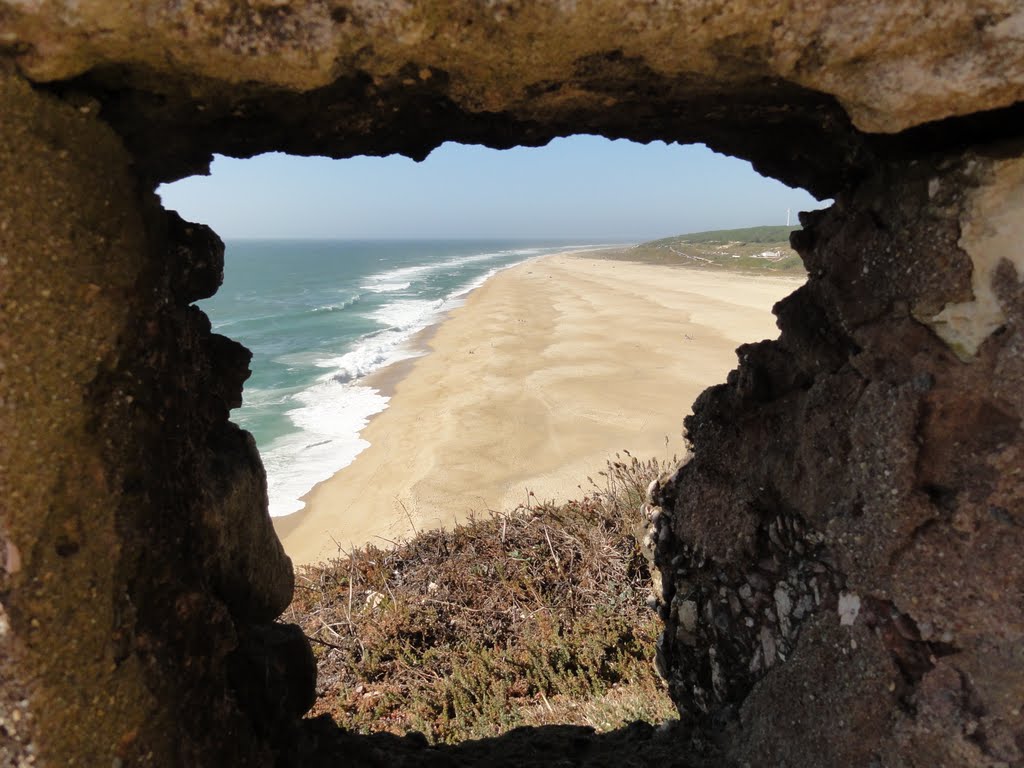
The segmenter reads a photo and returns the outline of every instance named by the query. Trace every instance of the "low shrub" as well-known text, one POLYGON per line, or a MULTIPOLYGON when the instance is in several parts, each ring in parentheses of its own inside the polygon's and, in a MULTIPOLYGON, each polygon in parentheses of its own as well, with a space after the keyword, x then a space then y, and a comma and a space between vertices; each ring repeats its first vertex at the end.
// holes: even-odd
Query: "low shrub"
POLYGON ((448 530, 426 531, 388 550, 369 546, 322 565, 298 569, 296 597, 283 619, 300 625, 314 644, 319 666, 318 700, 313 714, 329 713, 342 728, 363 733, 420 731, 435 743, 496 735, 521 725, 569 723, 610 730, 637 719, 658 722, 677 716, 652 663, 660 621, 645 603, 650 590, 649 566, 639 547, 645 524, 640 508, 649 483, 675 462, 641 461, 627 453, 618 455, 578 499, 564 504, 534 502, 505 515, 494 513, 448 530))

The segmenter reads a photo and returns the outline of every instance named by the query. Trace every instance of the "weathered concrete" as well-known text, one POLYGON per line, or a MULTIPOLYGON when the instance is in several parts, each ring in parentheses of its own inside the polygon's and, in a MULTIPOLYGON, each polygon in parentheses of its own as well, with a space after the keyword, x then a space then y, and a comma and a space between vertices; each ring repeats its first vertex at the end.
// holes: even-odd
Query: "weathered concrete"
POLYGON ((568 132, 705 143, 751 160, 759 170, 837 200, 830 210, 809 217, 795 244, 807 263, 811 281, 778 307, 781 340, 740 348, 740 365, 725 384, 702 395, 687 423, 695 457, 656 492, 666 634, 659 657, 676 701, 699 729, 690 746, 715 741, 735 764, 980 765, 1024 763, 1024 569, 1022 203, 1024 196, 1024 7, 1013 1, 906 3, 534 2, 278 2, 117 3, 0 0, 0 499, 0 764, 267 765, 296 757, 327 765, 347 741, 296 722, 311 692, 309 649, 293 630, 269 625, 292 594, 292 572, 267 520, 264 475, 250 438, 226 420, 247 375, 248 352, 212 331, 192 302, 219 285, 223 247, 214 233, 159 209, 154 184, 206 169, 212 151, 244 156, 268 150, 336 156, 399 151, 420 158, 444 140, 536 145, 568 132))

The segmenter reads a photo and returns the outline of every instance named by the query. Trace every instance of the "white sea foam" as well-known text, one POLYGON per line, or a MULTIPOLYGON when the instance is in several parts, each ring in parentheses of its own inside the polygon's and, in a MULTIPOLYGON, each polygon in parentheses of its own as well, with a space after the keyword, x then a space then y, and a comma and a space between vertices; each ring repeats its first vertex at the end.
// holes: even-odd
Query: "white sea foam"
POLYGON ((494 268, 459 287, 442 299, 429 300, 421 299, 402 299, 383 305, 366 316, 381 324, 384 328, 359 340, 350 350, 341 356, 315 361, 317 367, 334 370, 330 377, 340 384, 359 379, 379 369, 422 353, 411 346, 412 339, 420 332, 439 321, 444 314, 461 305, 468 294, 485 283, 494 274, 515 264, 494 268))
POLYGON ((450 258, 445 260, 398 268, 372 275, 369 279, 374 284, 399 282, 419 278, 432 273, 497 259, 521 256, 526 257, 540 253, 542 249, 536 248, 520 249, 490 252, 450 258))
POLYGON ((345 300, 319 306, 312 309, 313 312, 328 312, 341 311, 350 307, 359 301, 361 297, 358 293, 345 300))
POLYGON ((298 392, 303 391, 299 388, 291 387, 260 389, 252 387, 246 387, 243 393, 244 402, 247 408, 256 409, 271 408, 289 403, 298 392))
POLYGON ((300 510, 304 505, 300 498, 318 483, 329 478, 340 468, 348 465, 369 443, 358 436, 370 417, 386 408, 388 399, 372 388, 351 384, 341 384, 329 379, 318 383, 294 397, 299 406, 286 412, 301 431, 283 436, 261 451, 268 478, 269 509, 272 516, 286 515, 300 510))
POLYGON ((392 330, 378 332, 365 337, 354 345, 352 349, 339 357, 317 360, 314 364, 318 367, 332 370, 328 377, 338 383, 346 383, 363 377, 381 368, 414 355, 415 351, 406 346, 416 332, 411 330, 392 330))
POLYGON ((446 299, 427 300, 419 299, 409 299, 396 301, 382 306, 367 316, 371 318, 388 328, 401 330, 422 329, 431 323, 444 306, 446 299))
POLYGON ((375 293, 382 293, 402 291, 410 288, 411 283, 407 281, 403 282, 379 282, 369 283, 362 286, 363 289, 371 291, 375 293))
POLYGON ((436 270, 437 264, 427 263, 422 264, 392 269, 369 276, 368 280, 369 284, 378 284, 406 282, 415 279, 419 278, 436 270))
POLYGON ((223 328, 227 328, 233 326, 250 324, 278 316, 274 314, 268 314, 221 321, 211 321, 211 326, 213 330, 217 331, 223 328))

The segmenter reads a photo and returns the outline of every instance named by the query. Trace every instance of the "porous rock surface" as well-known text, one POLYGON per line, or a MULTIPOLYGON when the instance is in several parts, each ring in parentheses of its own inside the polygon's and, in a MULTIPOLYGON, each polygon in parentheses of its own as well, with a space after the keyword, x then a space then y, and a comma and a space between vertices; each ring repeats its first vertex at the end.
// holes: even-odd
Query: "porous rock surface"
POLYGON ((1012 0, 913 2, 516 2, 212 0, 136 3, 0 0, 0 703, 0 765, 494 764, 494 759, 598 764, 871 765, 1024 765, 1024 361, 1021 223, 1024 204, 1024 8, 1012 0), (793 239, 811 274, 808 284, 777 306, 782 338, 743 347, 728 382, 704 392, 686 423, 693 458, 651 491, 652 556, 660 569, 659 607, 667 623, 657 658, 687 727, 595 737, 571 729, 519 732, 501 740, 436 751, 413 739, 354 740, 320 721, 301 725, 316 675, 306 641, 296 629, 272 622, 290 600, 293 574, 267 516, 265 478, 252 438, 227 421, 248 371, 248 351, 216 333, 192 302, 217 290, 224 247, 213 232, 160 209, 154 185, 207 168, 212 151, 243 156, 269 150, 336 156, 401 152, 420 158, 445 139, 508 147, 583 132, 641 140, 698 141, 751 160, 759 170, 836 200, 793 239))
POLYGON ((703 392, 686 424, 694 449, 692 460, 652 490, 655 557, 662 569, 661 610, 668 623, 658 650, 674 699, 686 713, 722 727, 730 740, 729 753, 752 765, 1018 765, 1024 761, 1024 655, 1024 440, 1022 435, 1024 254, 1018 237, 992 272, 986 310, 1001 319, 969 357, 932 331, 942 310, 972 296, 967 220, 983 218, 991 241, 1019 231, 1021 207, 1012 218, 998 214, 1008 201, 1024 201, 1020 144, 886 165, 872 182, 838 196, 833 208, 803 218, 807 228, 792 237, 810 272, 807 284, 776 306, 782 338, 739 348, 740 364, 726 383, 703 392))

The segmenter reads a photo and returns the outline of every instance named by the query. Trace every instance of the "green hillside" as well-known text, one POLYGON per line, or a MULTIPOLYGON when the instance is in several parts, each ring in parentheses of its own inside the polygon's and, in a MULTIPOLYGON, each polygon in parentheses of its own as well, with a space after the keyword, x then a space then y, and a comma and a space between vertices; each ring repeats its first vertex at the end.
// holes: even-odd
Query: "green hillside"
POLYGON ((643 243, 631 247, 601 252, 604 257, 614 259, 676 265, 705 269, 781 273, 798 275, 804 273, 802 261, 789 244, 789 234, 800 227, 776 226, 760 226, 740 229, 706 231, 679 235, 643 243))
POLYGON ((649 242, 642 245, 652 245, 671 242, 702 243, 750 243, 761 244, 788 243, 790 232, 801 228, 798 226, 760 226, 739 229, 717 230, 691 233, 649 242))

